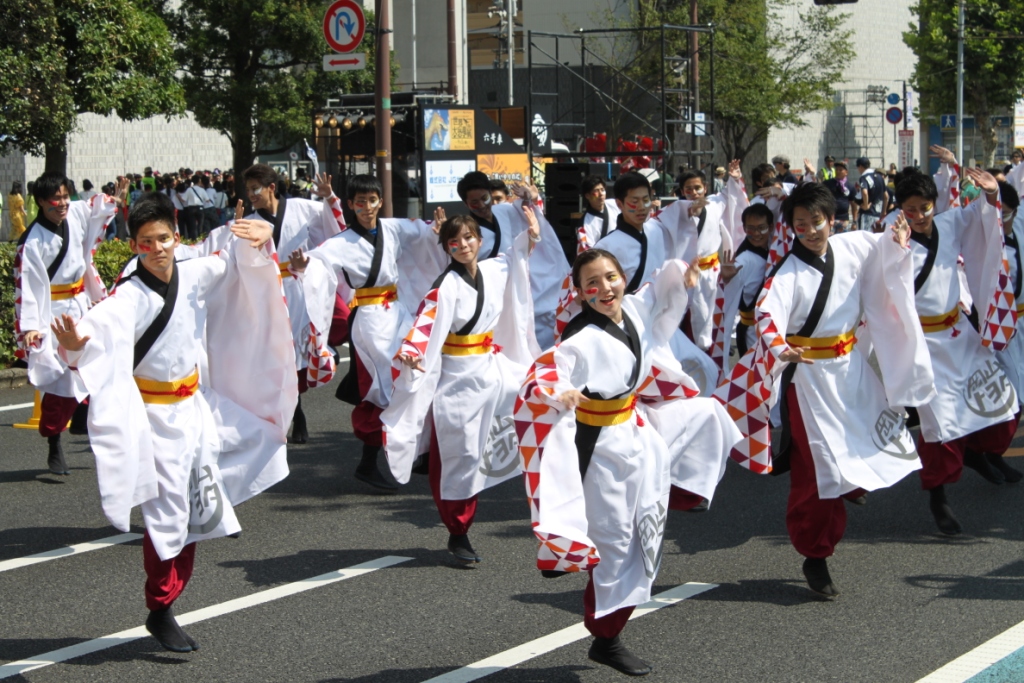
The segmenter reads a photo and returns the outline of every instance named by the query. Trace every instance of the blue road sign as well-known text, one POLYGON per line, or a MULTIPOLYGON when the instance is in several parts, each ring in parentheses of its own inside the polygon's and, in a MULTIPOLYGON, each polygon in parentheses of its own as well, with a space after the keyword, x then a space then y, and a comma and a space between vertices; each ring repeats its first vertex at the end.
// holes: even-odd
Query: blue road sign
POLYGON ((902 110, 898 107, 890 107, 885 113, 885 117, 886 121, 894 125, 898 124, 902 121, 903 115, 902 110))
POLYGON ((899 104, 901 98, 899 94, 895 93, 889 93, 886 99, 887 103, 891 105, 895 105, 899 104))

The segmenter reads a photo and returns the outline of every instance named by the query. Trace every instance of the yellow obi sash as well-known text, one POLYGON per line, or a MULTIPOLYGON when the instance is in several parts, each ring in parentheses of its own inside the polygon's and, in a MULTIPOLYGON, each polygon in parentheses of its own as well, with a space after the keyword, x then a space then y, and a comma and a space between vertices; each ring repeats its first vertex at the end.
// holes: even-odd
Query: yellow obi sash
POLYGON ((626 422, 633 413, 636 402, 636 394, 631 395, 618 399, 605 400, 593 399, 585 399, 576 409, 576 420, 584 424, 597 427, 604 427, 616 425, 626 422))
POLYGON ((189 376, 184 379, 168 382, 147 379, 136 377, 135 381, 140 391, 144 403, 166 405, 180 402, 192 396, 197 392, 199 383, 198 369, 195 369, 189 376))
POLYGON ((381 287, 356 289, 351 303, 349 305, 351 309, 359 306, 372 305, 388 304, 392 301, 397 301, 397 287, 393 285, 381 287))
POLYGON ((70 299, 85 291, 84 282, 84 276, 74 283, 62 285, 50 284, 50 297, 52 301, 70 299))
POLYGON ((289 270, 289 261, 284 263, 278 263, 279 267, 280 275, 283 278, 293 277, 292 273, 289 270))
MULTIPOLYGON (((960 320, 960 310, 959 306, 955 306, 952 310, 945 314, 934 316, 919 316, 923 331, 926 333, 940 332, 951 328, 960 320)), ((1022 310, 1018 306, 1018 311, 1022 310)))
POLYGON ((750 327, 754 327, 756 323, 753 311, 746 311, 740 310, 739 313, 740 322, 744 325, 750 327))
POLYGON ((700 270, 707 270, 719 265, 719 255, 716 253, 706 257, 698 258, 697 263, 700 270))
POLYGON ((805 347, 807 351, 803 352, 803 357, 809 359, 832 359, 847 355, 851 352, 857 340, 854 329, 840 335, 824 338, 815 338, 792 335, 786 337, 787 343, 791 346, 805 347))
POLYGON ((1024 302, 1019 302, 1016 304, 1016 308, 1018 315, 1018 316, 1023 315, 1024 315, 1024 302))
POLYGON ((470 335, 459 335, 452 333, 448 334, 442 347, 442 354, 453 356, 461 356, 487 354, 492 352, 494 346, 493 339, 493 330, 485 333, 470 335))

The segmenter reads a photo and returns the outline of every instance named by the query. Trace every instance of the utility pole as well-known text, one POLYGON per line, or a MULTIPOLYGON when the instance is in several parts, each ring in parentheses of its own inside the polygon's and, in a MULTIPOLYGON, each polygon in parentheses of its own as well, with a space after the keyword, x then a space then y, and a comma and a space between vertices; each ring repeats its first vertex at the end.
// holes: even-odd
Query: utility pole
MULTIPOLYGON (((691 59, 690 63, 691 71, 692 106, 691 113, 691 119, 696 120, 696 115, 700 108, 699 93, 699 34, 695 31, 691 31, 691 59)), ((698 26, 698 0, 690 0, 690 18, 691 26, 698 26)), ((701 138, 695 134, 697 130, 696 123, 692 123, 694 151, 699 151, 701 144, 701 138)), ((702 157, 698 154, 694 160, 689 165, 697 170, 701 167, 702 157)))
POLYGON ((456 4, 455 0, 447 0, 447 7, 448 55, 448 92, 456 101, 458 97, 457 41, 456 28, 456 4))
POLYGON ((507 15, 508 62, 508 106, 512 108, 514 97, 514 74, 515 44, 515 26, 516 0, 508 0, 507 15))
POLYGON ((391 106, 390 77, 390 51, 389 0, 376 0, 377 35, 376 40, 376 93, 375 104, 376 172, 383 189, 383 199, 382 216, 386 218, 393 218, 392 185, 391 106))
POLYGON ((963 109, 964 65, 964 0, 959 0, 958 15, 958 31, 957 74, 957 104, 956 137, 957 157, 961 164, 966 163, 963 147, 963 119, 964 113, 963 109))

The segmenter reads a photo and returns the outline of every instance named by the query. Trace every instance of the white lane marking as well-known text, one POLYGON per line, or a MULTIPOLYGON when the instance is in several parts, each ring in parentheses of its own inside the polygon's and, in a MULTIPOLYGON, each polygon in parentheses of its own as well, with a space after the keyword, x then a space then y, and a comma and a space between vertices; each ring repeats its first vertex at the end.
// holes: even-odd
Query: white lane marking
POLYGON ((0 412, 16 410, 22 409, 29 408, 33 407, 34 403, 30 401, 29 403, 6 405, 8 406, 0 406, 0 412))
POLYGON ((963 683, 1024 646, 1024 622, 1021 622, 921 679, 916 683, 963 683))
MULTIPOLYGON (((183 626, 262 604, 347 579, 363 575, 379 569, 409 561, 413 558, 394 556, 387 556, 375 560, 269 589, 190 612, 176 617, 179 624, 183 626)), ((53 651, 34 657, 0 666, 0 679, 16 675, 134 641, 149 636, 144 625, 53 651)))
MULTIPOLYGON (((423 683, 468 683, 514 666, 582 639, 590 635, 582 623, 574 625, 542 637, 464 667, 430 679, 423 683)), ((716 587, 718 584, 695 583, 691 582, 676 587, 653 596, 650 601, 637 607, 631 616, 630 620, 639 618, 664 607, 670 606, 716 587)))
POLYGON ((92 551, 144 538, 141 534, 133 533, 125 533, 117 535, 60 548, 24 557, 0 561, 0 572, 8 571, 59 558, 92 551))

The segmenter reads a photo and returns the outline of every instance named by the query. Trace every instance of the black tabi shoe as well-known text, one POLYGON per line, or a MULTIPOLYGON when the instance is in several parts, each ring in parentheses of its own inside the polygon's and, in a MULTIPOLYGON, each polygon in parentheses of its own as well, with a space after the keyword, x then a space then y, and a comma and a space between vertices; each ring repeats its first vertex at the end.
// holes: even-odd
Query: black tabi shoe
POLYGON ((396 491, 399 487, 397 483, 388 479, 380 470, 377 463, 380 447, 364 445, 362 458, 360 463, 355 470, 355 478, 376 488, 388 491, 396 491))
POLYGON ((632 676, 644 676, 652 672, 652 667, 629 651, 622 643, 620 637, 617 636, 611 639, 595 638, 588 652, 589 659, 593 661, 610 667, 624 674, 632 676))
POLYGON ((47 463, 48 468, 51 473, 59 475, 66 475, 70 474, 66 464, 61 444, 61 435, 59 434, 48 437, 48 441, 49 449, 47 463))
POLYGON ((805 558, 803 565, 803 571, 809 587, 813 592, 826 598, 832 599, 838 596, 839 592, 833 583, 829 573, 826 559, 822 558, 805 558))
POLYGON ((411 470, 412 474, 425 475, 429 475, 429 454, 423 454, 417 458, 411 470))
POLYGON ((297 404, 293 418, 292 435, 288 438, 288 442, 294 444, 305 444, 308 440, 308 433, 306 419, 301 406, 301 397, 297 404))
POLYGON ((862 494, 861 496, 854 498, 850 499, 850 498, 844 499, 850 503, 859 506, 865 506, 867 503, 867 494, 862 494))
POLYGON ((973 451, 966 451, 963 460, 963 465, 972 469, 979 473, 984 479, 995 485, 1001 485, 1005 483, 1006 479, 1001 471, 995 468, 983 454, 973 451))
POLYGON ((88 435, 88 413, 89 405, 86 403, 82 403, 77 406, 72 416, 68 430, 71 435, 88 435))
POLYGON ((689 509, 685 512, 698 513, 707 512, 709 509, 709 503, 707 499, 702 499, 700 503, 689 509))
POLYGON ((198 649, 198 644, 184 633, 173 614, 172 607, 159 610, 151 610, 145 625, 148 632, 167 650, 179 653, 186 653, 198 649))
POLYGON ((467 565, 481 562, 482 558, 474 551, 466 534, 458 535, 450 534, 447 546, 450 553, 460 562, 467 565))
POLYGON ((557 570, 541 570, 541 574, 543 578, 552 579, 559 578, 568 574, 569 572, 557 570))
POLYGON ((930 498, 930 508, 936 523, 939 529, 943 534, 952 536, 960 534, 962 530, 961 526, 954 516, 945 496, 944 487, 940 486, 929 490, 930 498))
POLYGON ((985 456, 986 460, 998 471, 1002 474, 1006 482, 1012 484, 1019 483, 1024 476, 1020 471, 1012 467, 1005 461, 1004 456, 994 453, 987 453, 985 456))

